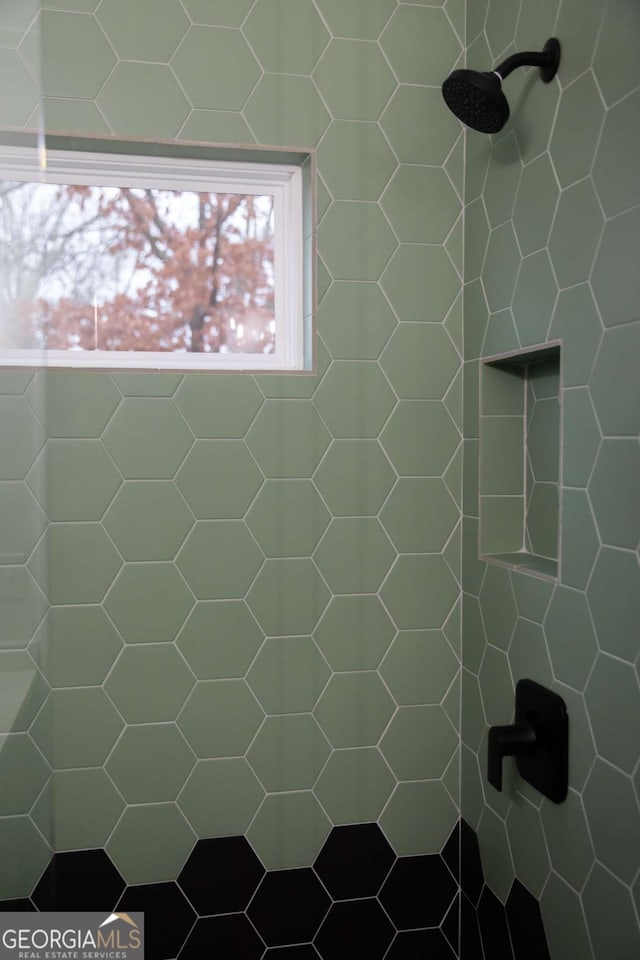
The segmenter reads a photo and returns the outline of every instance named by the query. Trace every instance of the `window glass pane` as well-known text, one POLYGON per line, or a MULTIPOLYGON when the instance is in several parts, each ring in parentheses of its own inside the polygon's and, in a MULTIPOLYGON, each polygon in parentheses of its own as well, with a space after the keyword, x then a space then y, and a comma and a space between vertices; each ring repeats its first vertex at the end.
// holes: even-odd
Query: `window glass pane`
POLYGON ((0 182, 0 274, 6 279, 0 294, 0 347, 7 349, 91 350, 270 354, 275 351, 274 272, 274 196, 245 195, 123 187, 4 182, 0 182))

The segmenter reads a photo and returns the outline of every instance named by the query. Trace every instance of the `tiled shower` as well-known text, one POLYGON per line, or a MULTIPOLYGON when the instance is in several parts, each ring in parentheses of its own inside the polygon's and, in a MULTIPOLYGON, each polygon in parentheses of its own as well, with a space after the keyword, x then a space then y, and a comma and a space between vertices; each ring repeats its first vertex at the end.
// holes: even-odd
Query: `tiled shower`
POLYGON ((509 960, 633 960, 640 951, 640 573, 639 320, 640 96, 636 69, 640 16, 636 0, 431 0, 0 0, 1 126, 90 138, 278 146, 317 150, 316 368, 312 375, 191 374, 3 369, 0 383, 0 909, 145 910, 148 960, 224 957, 509 960), (570 717, 569 794, 563 805, 541 798, 506 760, 501 794, 486 779, 487 728, 512 720, 515 682, 526 676, 562 695, 570 717), (442 103, 440 83, 458 65, 487 69, 513 50, 539 49, 551 35, 563 43, 559 78, 545 86, 531 69, 504 82, 513 115, 503 132, 490 137, 463 129, 442 103), (531 367, 526 417, 497 384, 497 406, 481 409, 481 380, 523 353, 550 342, 560 354, 555 373, 531 367), (531 570, 507 561, 515 517, 526 518, 530 552, 548 561, 531 570))

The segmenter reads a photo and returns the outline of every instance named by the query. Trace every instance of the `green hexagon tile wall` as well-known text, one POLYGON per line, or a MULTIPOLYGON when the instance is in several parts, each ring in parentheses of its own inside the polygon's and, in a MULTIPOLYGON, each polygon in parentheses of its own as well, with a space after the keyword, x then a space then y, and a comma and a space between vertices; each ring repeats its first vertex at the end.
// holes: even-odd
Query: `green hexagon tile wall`
POLYGON ((640 831, 638 621, 639 281, 635 264, 640 196, 636 56, 640 14, 633 0, 548 0, 534 15, 525 0, 402 2, 395 0, 237 0, 227 3, 192 0, 36 0, 0 8, 0 64, 10 97, 0 100, 0 124, 72 133, 293 146, 318 149, 317 372, 306 377, 2 371, 0 375, 0 526, 7 563, 0 568, 0 690, 13 692, 0 711, 10 749, 0 751, 0 773, 30 769, 5 810, 0 843, 22 850, 21 870, 0 871, 0 899, 30 891, 51 852, 104 846, 129 884, 175 879, 196 838, 245 833, 269 869, 310 865, 332 825, 377 820, 399 856, 440 852, 460 813, 478 833, 488 886, 504 901, 515 875, 541 903, 552 960, 573 956, 566 942, 585 944, 579 960, 623 960, 638 944, 639 882, 629 853, 640 831), (479 358, 553 338, 564 339, 562 559, 558 585, 477 561, 479 358), (570 801, 556 809, 510 775, 500 795, 484 779, 486 725, 510 720, 514 684, 523 671, 565 695, 571 718, 570 801), (547 88, 523 72, 510 79, 511 122, 495 139, 464 131, 441 103, 439 84, 458 65, 482 66, 515 49, 534 48, 555 32, 564 44, 559 77, 547 88), (89 819, 74 817, 76 807, 97 796, 89 819), (154 849, 154 832, 168 838, 162 857, 154 849))
POLYGON ((468 5, 468 60, 471 67, 514 49, 534 48, 552 34, 560 37, 564 51, 557 81, 549 88, 522 75, 509 90, 514 116, 495 141, 469 131, 465 175, 466 226, 465 319, 464 527, 463 576, 462 816, 477 831, 487 883, 503 901, 515 875, 540 902, 551 957, 624 958, 639 953, 638 901, 640 695, 637 674, 640 572, 637 551, 640 534, 638 514, 640 399, 638 375, 628 370, 640 357, 639 285, 628 266, 628 244, 638 246, 637 207, 640 199, 637 77, 629 66, 630 45, 640 39, 640 10, 624 0, 550 1, 532 22, 534 4, 489 2, 468 5), (561 565, 557 584, 477 563, 474 552, 478 513, 478 366, 480 358, 561 337, 564 381, 560 532, 561 565), (566 805, 554 806, 513 775, 506 791, 499 795, 484 779, 485 738, 477 728, 511 719, 514 683, 523 675, 548 685, 566 698, 570 716, 570 793, 566 805), (509 25, 505 9, 521 12, 509 25))

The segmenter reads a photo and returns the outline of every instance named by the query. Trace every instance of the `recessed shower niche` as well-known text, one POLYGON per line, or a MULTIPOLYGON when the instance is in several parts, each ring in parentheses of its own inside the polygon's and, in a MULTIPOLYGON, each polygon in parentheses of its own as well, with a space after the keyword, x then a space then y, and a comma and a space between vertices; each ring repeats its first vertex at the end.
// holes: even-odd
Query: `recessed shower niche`
POLYGON ((561 359, 559 342, 489 358, 482 361, 480 387, 480 502, 479 551, 481 558, 550 579, 556 579, 559 560, 559 523, 561 408, 561 359))

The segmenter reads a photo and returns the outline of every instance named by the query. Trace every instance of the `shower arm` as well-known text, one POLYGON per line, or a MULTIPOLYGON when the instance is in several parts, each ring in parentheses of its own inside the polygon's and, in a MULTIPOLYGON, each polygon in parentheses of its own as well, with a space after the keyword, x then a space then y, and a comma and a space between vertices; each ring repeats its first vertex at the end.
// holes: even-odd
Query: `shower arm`
POLYGON ((516 53, 510 56, 492 71, 502 80, 506 79, 516 68, 527 66, 536 66, 540 68, 542 81, 549 82, 555 75, 559 61, 560 51, 558 40, 550 39, 545 45, 542 52, 529 51, 516 53))

